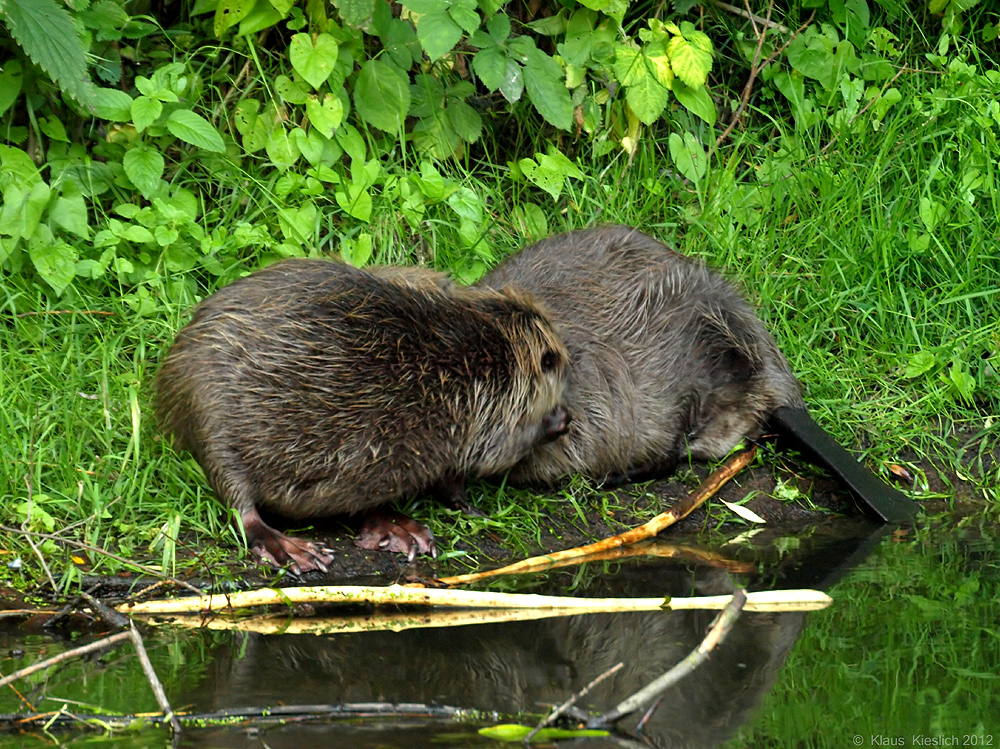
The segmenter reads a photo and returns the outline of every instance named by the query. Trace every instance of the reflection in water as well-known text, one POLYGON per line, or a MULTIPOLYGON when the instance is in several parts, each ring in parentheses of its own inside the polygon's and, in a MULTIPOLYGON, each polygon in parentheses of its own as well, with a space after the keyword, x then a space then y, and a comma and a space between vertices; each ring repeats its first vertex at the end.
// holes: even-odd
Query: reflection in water
MULTIPOLYGON (((329 637, 293 636, 232 635, 215 653, 213 680, 180 700, 202 710, 255 705, 338 703, 371 701, 425 703, 498 711, 504 714, 544 713, 620 661, 626 666, 596 687, 580 706, 604 712, 672 667, 698 645, 715 614, 711 612, 644 612, 621 614, 597 614, 520 623, 400 632, 369 632, 329 637)), ((802 629, 804 614, 745 614, 727 640, 704 665, 668 692, 644 730, 657 745, 711 746, 724 740, 751 715, 802 629)), ((304 739, 295 728, 268 733, 268 746, 292 746, 304 739)), ((635 726, 636 717, 622 726, 635 726)))

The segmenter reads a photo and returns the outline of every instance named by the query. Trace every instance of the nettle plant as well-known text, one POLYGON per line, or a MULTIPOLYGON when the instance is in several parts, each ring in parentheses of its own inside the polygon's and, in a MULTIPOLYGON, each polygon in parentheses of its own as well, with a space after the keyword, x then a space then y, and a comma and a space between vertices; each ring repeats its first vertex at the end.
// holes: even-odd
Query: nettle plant
POLYGON ((457 220, 458 239, 474 252, 457 274, 472 279, 484 270, 487 206, 468 184, 443 176, 436 162, 462 156, 482 137, 485 115, 502 110, 548 124, 546 150, 510 164, 510 173, 558 200, 565 181, 583 175, 556 144, 561 138, 590 140, 598 153, 635 147, 642 128, 667 115, 674 100, 708 123, 715 122, 715 106, 704 85, 712 65, 711 40, 691 24, 647 20, 629 32, 621 25, 630 6, 623 0, 569 2, 554 15, 529 21, 517 20, 496 0, 365 0, 337 3, 336 13, 321 0, 196 0, 184 28, 162 32, 151 18, 130 16, 126 0, 1 0, 0 43, 9 58, 0 72, 0 112, 6 135, 0 179, 0 262, 10 272, 33 270, 60 294, 77 279, 113 274, 120 282, 156 284, 169 271, 200 269, 219 275, 250 247, 281 255, 302 254, 315 246, 324 217, 334 214, 345 258, 362 266, 374 255, 369 227, 376 201, 385 200, 415 230, 430 211, 443 210, 457 220), (212 194, 199 193, 198 169, 218 184, 254 183, 267 196, 257 224, 236 227, 241 239, 207 230, 212 194))

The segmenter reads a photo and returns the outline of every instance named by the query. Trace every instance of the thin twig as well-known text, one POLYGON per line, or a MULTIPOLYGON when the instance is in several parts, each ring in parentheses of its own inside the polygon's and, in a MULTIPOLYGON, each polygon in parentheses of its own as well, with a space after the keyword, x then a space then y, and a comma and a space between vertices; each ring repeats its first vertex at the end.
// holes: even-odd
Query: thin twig
POLYGON ((624 666, 624 662, 620 662, 603 673, 589 683, 582 689, 556 708, 533 729, 523 740, 526 745, 546 726, 549 725, 578 701, 588 694, 595 686, 618 671, 624 666))
POLYGON ((170 725, 172 734, 176 736, 182 732, 180 723, 169 703, 162 685, 158 678, 150 661, 141 636, 133 621, 131 622, 128 634, 132 642, 146 677, 162 712, 170 725))
POLYGON ((748 19, 757 24, 763 25, 773 29, 781 33, 788 33, 790 30, 786 27, 778 23, 770 21, 754 14, 748 10, 744 10, 720 0, 708 0, 709 4, 721 9, 748 19))
MULTIPOLYGON (((763 63, 757 64, 762 49, 765 33, 763 30, 759 35, 757 48, 751 68, 750 75, 742 94, 740 104, 728 126, 716 140, 716 147, 720 146, 727 138, 739 122, 748 106, 754 84, 761 70, 768 65, 782 53, 795 38, 811 24, 816 14, 815 9, 807 19, 780 47, 773 51, 763 63)), ((773 4, 772 0, 768 8, 768 17, 769 19, 773 4)))
POLYGON ((739 618, 747 599, 745 590, 740 589, 734 593, 729 603, 716 619, 708 633, 699 646, 674 667, 622 702, 610 711, 589 721, 587 728, 600 728, 608 726, 656 699, 672 686, 692 672, 708 658, 709 653, 719 645, 726 637, 739 618))
POLYGON ((40 661, 0 679, 0 688, 16 680, 64 661, 96 651, 109 648, 130 637, 129 632, 121 632, 90 644, 68 650, 56 656, 40 661))

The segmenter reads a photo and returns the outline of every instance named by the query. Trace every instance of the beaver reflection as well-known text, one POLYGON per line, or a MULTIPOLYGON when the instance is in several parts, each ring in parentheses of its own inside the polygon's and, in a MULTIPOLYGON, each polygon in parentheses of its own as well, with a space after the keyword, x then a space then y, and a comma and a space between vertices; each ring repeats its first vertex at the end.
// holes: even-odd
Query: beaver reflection
MULTIPOLYGON (((598 614, 511 624, 392 632, 373 632, 325 637, 309 635, 282 636, 234 635, 221 645, 215 661, 215 682, 181 698, 199 710, 255 705, 329 704, 359 702, 421 703, 499 711, 506 715, 544 713, 620 661, 625 667, 597 686, 578 706, 603 713, 676 664, 702 640, 714 612, 646 612, 623 614, 598 614)), ((750 717, 770 687, 804 625, 804 614, 746 614, 709 661, 665 694, 662 702, 643 731, 654 746, 713 746, 730 738, 750 717)), ((267 734, 268 747, 292 746, 302 742, 301 730, 287 726, 267 734)), ((587 746, 620 745, 611 738, 586 741, 587 746)), ((631 716, 618 725, 626 732, 634 727, 639 716, 631 716)), ((321 730, 342 731, 338 726, 321 730)))

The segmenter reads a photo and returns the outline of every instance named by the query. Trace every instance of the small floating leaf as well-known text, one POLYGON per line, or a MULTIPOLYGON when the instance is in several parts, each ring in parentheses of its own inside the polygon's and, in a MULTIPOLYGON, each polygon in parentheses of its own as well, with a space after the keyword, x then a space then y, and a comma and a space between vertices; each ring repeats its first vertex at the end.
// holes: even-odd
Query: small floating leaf
MULTIPOLYGON (((482 728, 477 732, 485 737, 508 742, 522 742, 535 729, 517 724, 500 724, 500 725, 482 728)), ((564 729, 544 728, 533 737, 533 741, 549 741, 553 740, 583 737, 601 737, 608 736, 609 732, 605 730, 589 729, 568 730, 564 729)))

